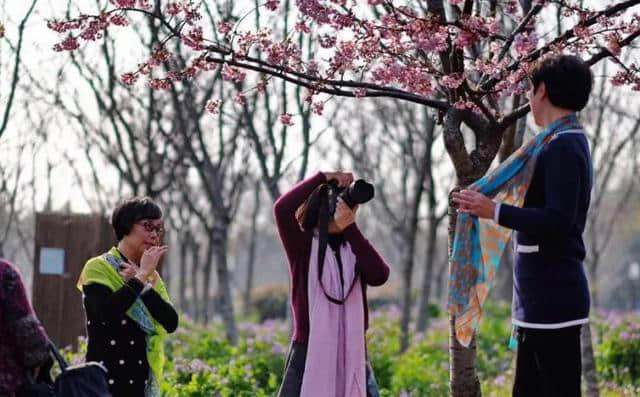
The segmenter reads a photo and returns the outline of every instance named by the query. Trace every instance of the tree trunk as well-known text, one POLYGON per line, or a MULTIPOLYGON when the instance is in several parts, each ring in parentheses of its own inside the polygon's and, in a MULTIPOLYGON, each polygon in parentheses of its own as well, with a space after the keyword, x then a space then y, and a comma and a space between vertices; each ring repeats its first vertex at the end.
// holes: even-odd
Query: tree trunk
POLYGON ((244 314, 247 315, 251 312, 251 294, 253 287, 253 282, 255 259, 257 240, 257 221, 260 210, 260 186, 257 181, 254 192, 254 209, 252 215, 250 234, 250 239, 248 251, 246 284, 243 301, 244 307, 244 314))
POLYGON ((436 289, 435 294, 439 301, 440 302, 444 302, 445 306, 447 299, 444 286, 446 281, 448 278, 448 261, 444 260, 439 263, 438 271, 436 279, 436 289))
POLYGON ((193 319, 197 322, 202 320, 200 315, 201 313, 199 301, 198 275, 199 271, 199 259, 200 245, 194 240, 191 246, 192 269, 191 274, 192 302, 191 307, 193 319))
POLYGON ((187 311, 186 298, 186 269, 188 249, 189 249, 190 232, 187 230, 185 234, 179 239, 180 243, 179 262, 180 270, 179 283, 178 300, 180 309, 183 313, 187 311))
POLYGON ((581 337, 582 363, 582 372, 584 380, 586 384, 586 395, 589 397, 599 397, 599 389, 593 347, 590 323, 586 323, 582 328, 581 337))
POLYGON ((227 266, 228 223, 224 223, 215 228, 213 237, 215 242, 214 246, 216 263, 216 267, 218 282, 218 311, 221 315, 225 325, 226 336, 229 342, 234 345, 237 343, 237 330, 233 302, 233 298, 230 285, 230 275, 227 266))
POLYGON ((437 231, 439 224, 436 218, 435 209, 435 192, 431 188, 429 195, 429 218, 427 246, 425 260, 425 268, 423 276, 421 292, 416 329, 417 332, 424 332, 427 327, 429 319, 429 314, 428 310, 433 274, 434 262, 436 261, 437 247, 437 231))
POLYGON ((454 317, 450 316, 450 369, 451 395, 457 397, 477 397, 481 396, 481 392, 480 383, 476 373, 475 363, 476 355, 476 336, 474 335, 468 348, 460 345, 455 336, 454 321, 454 317))
MULTIPOLYGON (((200 316, 202 319, 204 324, 208 324, 210 317, 210 302, 216 294, 211 295, 211 279, 213 263, 213 257, 215 242, 215 231, 209 231, 210 234, 208 240, 207 251, 203 268, 202 277, 202 288, 200 300, 200 316)), ((213 308, 214 312, 217 309, 216 304, 219 302, 214 302, 213 308)))
MULTIPOLYGON (((581 339, 582 376, 586 386, 586 393, 587 397, 599 397, 599 392, 598 377, 596 368, 590 322, 582 326, 581 339)), ((593 252, 592 262, 588 269, 590 278, 591 298, 591 307, 596 308, 598 304, 598 299, 597 266, 600 259, 599 253, 593 252)), ((595 241, 591 243, 596 244, 595 241)))
POLYGON ((424 191, 424 180, 426 176, 427 168, 427 164, 421 164, 422 168, 419 172, 412 190, 412 205, 409 217, 410 221, 406 230, 408 234, 403 237, 407 244, 403 269, 402 286, 402 300, 401 302, 402 308, 400 346, 402 353, 408 348, 409 342, 409 325, 411 317, 412 301, 412 285, 415 250, 418 228, 420 204, 424 191))
MULTIPOLYGON (((450 315, 450 376, 451 392, 453 397, 476 397, 481 396, 481 392, 480 383, 476 371, 476 336, 474 335, 468 348, 461 345, 456 338, 455 333, 455 316, 450 315)), ((448 234, 449 238, 448 245, 449 258, 451 257, 457 217, 457 212, 453 205, 452 194, 449 194, 449 221, 448 234)), ((460 190, 459 186, 451 192, 460 190)))
POLYGON ((411 316, 411 295, 413 271, 415 246, 415 230, 413 236, 408 239, 407 244, 403 267, 402 280, 402 284, 401 305, 402 309, 401 318, 400 351, 403 352, 408 348, 409 340, 409 324, 411 316))

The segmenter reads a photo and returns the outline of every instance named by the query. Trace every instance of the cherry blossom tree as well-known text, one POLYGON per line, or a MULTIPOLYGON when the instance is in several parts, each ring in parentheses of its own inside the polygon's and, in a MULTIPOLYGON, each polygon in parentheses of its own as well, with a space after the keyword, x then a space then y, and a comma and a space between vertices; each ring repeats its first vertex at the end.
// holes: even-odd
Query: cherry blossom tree
MULTIPOLYGON (((160 21, 164 38, 136 68, 122 71, 121 80, 130 86, 142 80, 153 89, 168 90, 171 82, 194 78, 199 74, 220 70, 224 79, 243 88, 233 96, 237 104, 245 104, 250 91, 266 92, 271 79, 278 78, 307 89, 305 100, 311 110, 321 114, 327 96, 394 98, 423 105, 436 111, 443 126, 444 144, 456 173, 456 189, 472 183, 487 171, 498 153, 505 131, 529 112, 528 104, 512 100, 525 92, 528 72, 535 62, 565 52, 580 54, 591 66, 608 57, 617 67, 610 82, 616 85, 627 85, 640 92, 640 65, 620 55, 640 34, 640 15, 631 13, 640 0, 601 2, 593 7, 576 0, 537 0, 532 2, 511 0, 404 0, 295 0, 297 22, 289 34, 281 35, 279 29, 243 29, 243 19, 215 21, 214 26, 205 25, 199 8, 204 1, 171 1, 153 8, 148 0, 110 0, 98 15, 83 14, 69 19, 49 21, 49 27, 65 37, 53 48, 57 51, 74 51, 84 43, 100 40, 105 29, 125 29, 135 18, 149 16, 160 21), (165 43, 179 41, 191 50, 192 56, 184 67, 166 72, 158 67, 174 56, 165 43), (291 39, 296 30, 309 36, 313 46, 305 49, 291 39), (555 18, 564 22, 550 29, 542 23, 555 18)), ((456 396, 480 396, 479 382, 474 369, 475 343, 464 349, 452 335, 450 361, 452 394, 456 396)), ((261 6, 274 13, 281 7, 289 9, 291 0, 266 0, 261 6)), ((206 107, 212 114, 219 111, 220 98, 211 98, 206 107)), ((298 115, 284 113, 279 117, 282 124, 293 125, 298 115)), ((450 204, 448 233, 455 231, 456 213, 450 204)))

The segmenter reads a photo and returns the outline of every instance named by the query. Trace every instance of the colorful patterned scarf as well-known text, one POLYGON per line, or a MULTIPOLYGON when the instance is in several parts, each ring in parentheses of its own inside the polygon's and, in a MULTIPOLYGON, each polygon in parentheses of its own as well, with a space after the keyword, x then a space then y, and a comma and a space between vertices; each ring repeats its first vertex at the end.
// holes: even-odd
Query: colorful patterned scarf
MULTIPOLYGON (((164 345, 164 338, 167 332, 151 315, 139 296, 127 312, 127 316, 137 323, 143 331, 147 334, 146 339, 147 359, 151 370, 149 380, 145 392, 146 397, 160 396, 159 382, 162 378, 163 367, 165 362, 164 345)), ((101 256, 90 259, 84 266, 77 284, 78 289, 82 291, 83 286, 93 283, 97 283, 107 286, 114 292, 124 286, 125 282, 119 273, 119 267, 123 260, 117 248, 113 247, 110 251, 101 256)), ((164 282, 159 277, 153 288, 166 302, 170 302, 164 282)))
MULTIPOLYGON (((453 248, 450 260, 450 272, 448 306, 449 313, 455 316, 455 330, 458 341, 464 346, 468 347, 481 319, 482 306, 495 282, 495 276, 505 255, 505 250, 512 236, 512 230, 501 226, 490 219, 480 219, 465 213, 458 213, 453 248)), ((568 130, 583 130, 574 114, 556 120, 492 171, 469 186, 468 189, 475 190, 497 201, 514 206, 522 207, 528 189, 532 179, 537 158, 543 149, 558 133, 568 130)))

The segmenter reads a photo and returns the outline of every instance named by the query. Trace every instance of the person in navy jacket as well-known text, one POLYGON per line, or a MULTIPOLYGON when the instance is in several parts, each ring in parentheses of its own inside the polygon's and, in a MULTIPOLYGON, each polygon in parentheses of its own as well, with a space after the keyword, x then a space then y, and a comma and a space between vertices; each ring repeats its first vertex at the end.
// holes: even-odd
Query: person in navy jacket
POLYGON ((454 200, 459 206, 459 211, 490 219, 515 231, 515 261, 513 283, 512 321, 515 326, 518 344, 513 396, 580 397, 581 365, 580 333, 582 325, 588 322, 590 302, 589 288, 583 267, 585 248, 582 236, 589 207, 592 184, 592 166, 587 138, 575 115, 585 107, 589 98, 593 78, 589 66, 578 57, 563 55, 542 61, 529 72, 530 88, 527 94, 535 123, 543 129, 553 123, 559 124, 556 136, 547 144, 538 157, 533 176, 521 208, 495 202, 478 192, 466 190, 454 194, 454 200))

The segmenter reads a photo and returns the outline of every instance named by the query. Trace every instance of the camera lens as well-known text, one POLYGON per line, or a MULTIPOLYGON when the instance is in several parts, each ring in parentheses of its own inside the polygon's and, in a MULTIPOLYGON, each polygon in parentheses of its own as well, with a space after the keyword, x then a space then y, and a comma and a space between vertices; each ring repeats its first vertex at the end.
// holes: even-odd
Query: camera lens
POLYGON ((352 185, 341 194, 341 196, 347 205, 352 208, 356 205, 365 203, 374 198, 375 192, 374 186, 361 179, 355 181, 352 185))

